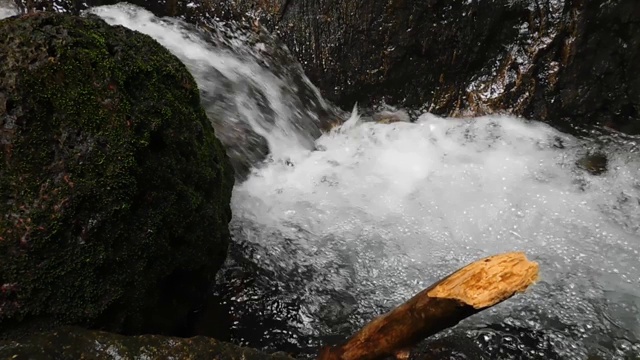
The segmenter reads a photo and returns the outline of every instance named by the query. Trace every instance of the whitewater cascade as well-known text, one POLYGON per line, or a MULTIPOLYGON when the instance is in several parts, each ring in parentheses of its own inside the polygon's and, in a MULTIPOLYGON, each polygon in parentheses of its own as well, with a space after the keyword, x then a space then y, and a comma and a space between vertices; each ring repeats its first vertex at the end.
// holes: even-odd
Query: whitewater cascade
MULTIPOLYGON (((258 81, 274 106, 277 126, 266 127, 248 87, 236 86, 234 111, 269 142, 270 156, 235 188, 232 203, 234 217, 231 226, 235 242, 264 279, 238 290, 229 300, 238 311, 264 310, 282 318, 283 328, 266 327, 257 341, 247 338, 240 328, 257 326, 238 323, 237 342, 271 349, 274 340, 312 347, 332 335, 346 336, 365 322, 405 300, 448 273, 479 258, 507 251, 524 251, 530 259, 540 264, 541 280, 528 291, 466 321, 437 337, 467 347, 456 352, 458 358, 507 358, 586 359, 590 356, 621 359, 640 355, 640 139, 611 133, 584 140, 559 132, 542 123, 504 116, 449 119, 426 113, 415 122, 378 123, 363 121, 355 111, 346 123, 317 138, 317 118, 295 95, 296 88, 262 65, 256 52, 250 57, 209 46, 172 19, 160 20, 140 8, 119 5, 90 9, 111 24, 120 24, 152 36, 187 64, 204 94, 219 91, 219 84, 203 76, 213 69, 230 79, 230 85, 258 81), (586 155, 595 152, 607 154, 607 171, 597 176, 577 165, 586 155), (277 98, 285 92, 290 100, 283 102, 277 98)), ((250 46, 239 40, 232 46, 250 46)), ((262 316, 254 312, 248 319, 262 316)))
POLYGON ((312 149, 314 139, 321 135, 321 129, 337 119, 340 112, 330 107, 304 74, 302 67, 280 44, 276 38, 265 32, 259 34, 249 30, 236 23, 211 20, 207 25, 196 27, 177 19, 156 17, 150 12, 133 5, 123 3, 112 6, 93 7, 86 12, 97 15, 110 24, 123 26, 151 36, 180 59, 193 75, 200 89, 202 104, 216 131, 216 135, 226 147, 230 159, 240 178, 244 178, 250 167, 263 159, 268 152, 282 158, 293 149, 312 149))
POLYGON ((2 19, 17 14, 17 10, 11 7, 9 7, 9 4, 5 4, 1 2, 0 3, 0 19, 2 19))

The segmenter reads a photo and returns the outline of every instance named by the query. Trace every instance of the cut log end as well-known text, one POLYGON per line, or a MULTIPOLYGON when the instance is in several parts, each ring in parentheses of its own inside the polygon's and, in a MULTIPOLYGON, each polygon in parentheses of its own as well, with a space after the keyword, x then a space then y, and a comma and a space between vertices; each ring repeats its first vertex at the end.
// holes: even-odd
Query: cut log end
POLYGON ((428 296, 432 298, 443 298, 456 300, 478 309, 490 307, 507 299, 519 292, 523 292, 538 279, 538 264, 527 259, 523 252, 513 252, 493 256, 477 261, 457 271, 428 291, 428 296))

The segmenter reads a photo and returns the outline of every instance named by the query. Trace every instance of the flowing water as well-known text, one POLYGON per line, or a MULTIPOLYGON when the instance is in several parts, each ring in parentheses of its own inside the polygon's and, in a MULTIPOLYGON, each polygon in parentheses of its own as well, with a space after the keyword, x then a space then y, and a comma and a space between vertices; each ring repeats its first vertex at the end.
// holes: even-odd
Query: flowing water
POLYGON ((203 105, 216 131, 218 137, 226 147, 235 169, 244 179, 251 165, 262 159, 269 152, 279 157, 285 157, 293 149, 313 149, 313 141, 329 123, 335 121, 340 112, 330 107, 306 77, 300 64, 282 47, 277 39, 266 32, 256 33, 237 23, 212 20, 196 28, 177 19, 156 17, 150 12, 130 4, 120 4, 115 6, 96 7, 89 10, 111 24, 124 26, 151 36, 177 56, 189 69, 199 85, 203 105))
POLYGON ((12 5, 9 1, 4 0, 0 0, 0 19, 2 19, 17 14, 17 11, 12 5))
MULTIPOLYGON (((112 24, 121 24, 151 35, 184 61, 205 95, 233 87, 235 96, 212 99, 210 105, 234 114, 264 138, 271 152, 266 160, 256 163, 246 180, 237 183, 232 199, 234 248, 216 290, 223 305, 233 313, 227 338, 235 342, 272 350, 282 349, 299 351, 301 356, 313 353, 320 343, 340 341, 376 315, 387 311, 459 267, 483 257, 507 251, 523 251, 540 264, 541 278, 531 289, 430 339, 416 349, 416 356, 461 359, 638 359, 640 348, 640 139, 613 133, 598 133, 590 139, 575 138, 541 123, 502 116, 450 120, 425 113, 417 121, 380 124, 360 119, 355 111, 346 123, 318 137, 318 114, 304 104, 310 96, 298 96, 298 86, 288 83, 286 75, 271 73, 254 51, 234 51, 207 43, 174 20, 160 20, 132 6, 110 6, 91 10, 112 24), (606 172, 587 171, 585 156, 596 153, 607 155, 606 172), (256 106, 254 87, 268 100, 256 106), (226 87, 205 74, 224 75, 226 87), (265 106, 273 118, 265 123, 265 106)), ((251 46, 239 40, 231 45, 240 49, 251 46)))
POLYGON ((609 356, 639 354, 640 262, 640 159, 636 142, 615 142, 600 146, 609 155, 608 172, 597 177, 575 165, 595 144, 556 132, 548 126, 505 117, 487 117, 464 120, 445 119, 426 114, 415 123, 376 124, 366 123, 340 128, 318 139, 316 151, 299 154, 293 163, 274 162, 235 188, 233 207, 236 238, 259 246, 253 259, 281 277, 279 287, 301 303, 297 326, 318 336, 353 331, 355 326, 398 304, 450 272, 478 258, 507 251, 524 251, 541 266, 541 281, 524 295, 519 295, 487 313, 474 317, 451 333, 468 337, 473 346, 465 352, 473 359, 478 352, 490 358, 527 357, 581 359, 593 355, 609 356))

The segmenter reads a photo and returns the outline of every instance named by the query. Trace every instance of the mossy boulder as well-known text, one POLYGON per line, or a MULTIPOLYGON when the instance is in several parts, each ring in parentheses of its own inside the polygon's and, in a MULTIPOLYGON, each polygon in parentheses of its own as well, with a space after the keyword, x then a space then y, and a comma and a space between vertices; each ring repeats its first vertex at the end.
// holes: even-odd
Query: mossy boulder
POLYGON ((34 335, 18 341, 0 341, 0 358, 4 359, 55 360, 67 360, 88 359, 101 360, 124 359, 170 359, 193 360, 197 359, 238 360, 294 360, 284 353, 267 354, 254 349, 246 348, 200 336, 186 339, 153 335, 135 336, 125 336, 99 331, 89 331, 74 327, 66 327, 58 330, 34 335))
POLYGON ((150 37, 121 27, 112 27, 95 16, 81 17, 51 13, 39 13, 0 20, 0 195, 0 338, 7 333, 62 324, 78 324, 128 333, 178 333, 189 312, 199 304, 225 258, 229 241, 230 201, 234 175, 225 152, 201 106, 197 85, 183 64, 150 37))

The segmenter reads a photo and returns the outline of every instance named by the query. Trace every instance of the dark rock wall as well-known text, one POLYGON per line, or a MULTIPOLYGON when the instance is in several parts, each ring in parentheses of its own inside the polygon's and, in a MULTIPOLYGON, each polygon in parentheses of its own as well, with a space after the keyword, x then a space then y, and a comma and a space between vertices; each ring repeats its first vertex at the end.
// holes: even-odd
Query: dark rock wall
MULTIPOLYGON (((568 9, 566 17, 571 20, 565 22, 563 37, 554 55, 561 68, 557 76, 557 83, 553 87, 545 88, 542 80, 536 89, 537 95, 522 112, 526 115, 549 120, 557 119, 577 123, 598 123, 631 134, 640 134, 640 55, 640 1, 609 1, 604 4, 596 1, 579 1, 568 9)), ((550 63, 549 59, 543 66, 550 63)))
POLYGON ((483 114, 503 111, 549 122, 565 130, 574 125, 604 125, 630 133, 640 133, 638 114, 640 99, 639 83, 634 77, 640 63, 638 55, 640 3, 634 0, 616 0, 604 2, 580 0, 515 1, 439 0, 344 1, 338 0, 244 0, 238 2, 241 9, 252 13, 268 27, 280 35, 300 60, 311 79, 330 100, 348 109, 356 102, 365 105, 374 105, 380 102, 447 115, 483 114))
MULTIPOLYGON (((305 66, 310 77, 325 93, 328 98, 345 107, 351 107, 355 101, 366 105, 383 99, 390 104, 421 105, 438 97, 443 92, 455 94, 464 88, 464 81, 482 69, 486 59, 494 58, 501 52, 503 44, 513 42, 518 34, 516 26, 523 20, 518 8, 506 5, 508 1, 477 2, 432 0, 424 1, 393 0, 389 1, 348 1, 330 0, 308 1, 274 1, 267 6, 262 5, 256 12, 269 28, 275 29, 305 66)), ((454 107, 457 99, 452 99, 441 107, 454 107)), ((240 1, 241 6, 252 1, 240 1)))

